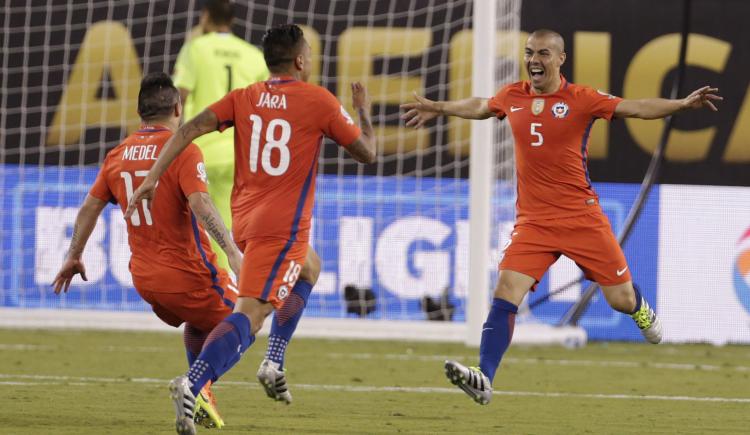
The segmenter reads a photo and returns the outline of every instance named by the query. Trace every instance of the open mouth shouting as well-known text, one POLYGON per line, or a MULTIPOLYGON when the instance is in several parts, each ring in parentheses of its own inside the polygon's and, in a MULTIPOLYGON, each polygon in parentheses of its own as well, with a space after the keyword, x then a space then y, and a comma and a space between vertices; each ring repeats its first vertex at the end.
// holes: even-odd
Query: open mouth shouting
POLYGON ((529 66, 528 69, 528 73, 531 80, 538 83, 540 81, 544 78, 545 72, 544 68, 540 66, 529 66))

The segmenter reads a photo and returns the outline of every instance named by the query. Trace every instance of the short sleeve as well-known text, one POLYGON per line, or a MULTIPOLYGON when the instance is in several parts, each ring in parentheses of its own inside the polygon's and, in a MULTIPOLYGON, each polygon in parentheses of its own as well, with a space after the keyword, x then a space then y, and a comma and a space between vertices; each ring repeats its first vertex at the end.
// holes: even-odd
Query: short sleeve
POLYGON ((583 99, 583 103, 586 108, 586 111, 595 117, 610 120, 613 118, 616 107, 623 99, 588 87, 582 87, 581 93, 579 97, 583 99))
POLYGON ((192 45, 189 41, 180 49, 174 69, 173 79, 175 87, 186 89, 192 92, 195 87, 195 83, 196 79, 191 56, 191 49, 192 45))
POLYGON ((337 99, 327 90, 321 89, 321 95, 325 100, 324 105, 329 115, 323 118, 324 122, 322 126, 322 130, 326 136, 332 139, 340 145, 345 147, 351 145, 360 136, 361 131, 349 114, 337 99))
POLYGON ((499 119, 505 118, 506 114, 504 109, 505 105, 505 99, 507 95, 507 86, 499 90, 495 96, 491 97, 488 101, 488 107, 495 115, 499 119))
POLYGON ((107 162, 109 160, 105 160, 105 162, 102 166, 94 182, 89 191, 89 195, 103 201, 108 202, 116 203, 115 197, 110 189, 106 179, 107 172, 106 168, 108 167, 107 162))
POLYGON ((201 151, 196 145, 191 143, 187 148, 180 156, 180 161, 177 167, 178 174, 177 175, 178 182, 181 190, 186 197, 195 192, 207 192, 207 187, 208 181, 207 174, 201 151))
POLYGON ((222 132, 228 128, 234 126, 234 118, 235 98, 238 93, 243 91, 241 89, 237 89, 227 94, 220 100, 208 106, 208 109, 212 111, 217 117, 217 130, 222 132))

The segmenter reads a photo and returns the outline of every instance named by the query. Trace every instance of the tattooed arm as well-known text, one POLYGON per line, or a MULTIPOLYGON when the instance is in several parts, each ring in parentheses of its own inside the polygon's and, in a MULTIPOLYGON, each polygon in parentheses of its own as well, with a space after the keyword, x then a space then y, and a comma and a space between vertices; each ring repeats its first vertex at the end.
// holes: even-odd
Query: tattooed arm
POLYGON ((218 211, 212 201, 208 193, 202 192, 194 192, 188 196, 189 205, 202 226, 224 251, 227 255, 230 266, 238 278, 242 260, 242 255, 237 246, 232 239, 218 211))
POLYGON ((371 103, 366 88, 358 82, 351 84, 352 92, 352 101, 353 107, 358 113, 360 122, 361 134, 354 142, 347 147, 347 151, 357 162, 370 164, 377 161, 377 139, 372 124, 370 112, 370 107, 371 103))
POLYGON ((218 119, 213 111, 206 109, 194 118, 182 125, 172 137, 168 140, 159 156, 157 160, 142 183, 134 193, 130 200, 124 218, 129 219, 143 199, 146 199, 149 207, 154 195, 156 184, 163 173, 175 158, 196 138, 217 129, 218 125, 218 119))
POLYGON ((53 283, 55 293, 58 294, 62 291, 67 292, 73 278, 76 274, 80 273, 83 280, 87 281, 85 267, 81 260, 81 257, 88 239, 94 228, 99 216, 106 205, 106 202, 87 194, 82 206, 79 211, 75 221, 69 249, 64 262, 54 280, 53 283))

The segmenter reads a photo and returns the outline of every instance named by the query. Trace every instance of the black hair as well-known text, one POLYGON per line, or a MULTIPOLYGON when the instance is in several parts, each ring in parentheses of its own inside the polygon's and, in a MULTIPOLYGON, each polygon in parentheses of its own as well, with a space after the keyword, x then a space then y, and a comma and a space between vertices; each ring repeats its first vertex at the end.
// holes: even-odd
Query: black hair
POLYGON ((217 25, 231 25, 234 17, 234 4, 227 0, 207 0, 202 9, 207 12, 211 22, 217 25))
POLYGON ((174 105, 179 102, 179 92, 175 87, 170 77, 166 74, 162 72, 155 72, 147 75, 142 79, 138 99, 138 112, 141 118, 145 121, 155 120, 169 116, 174 109, 174 105))
POLYGON ((273 27, 266 31, 262 42, 265 61, 267 66, 272 72, 279 67, 293 61, 298 54, 303 38, 303 32, 300 27, 294 24, 281 24, 273 27))

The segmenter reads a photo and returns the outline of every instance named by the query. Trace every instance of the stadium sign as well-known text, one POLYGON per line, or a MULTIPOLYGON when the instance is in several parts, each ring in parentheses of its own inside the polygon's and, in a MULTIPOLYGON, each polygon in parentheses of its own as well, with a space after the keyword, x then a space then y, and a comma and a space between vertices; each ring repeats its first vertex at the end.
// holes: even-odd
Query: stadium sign
MULTIPOLYGON (((87 9, 12 8, 5 23, 47 23, 29 35, 12 31, 5 46, 12 52, 25 52, 28 56, 9 56, 4 73, 4 163, 28 162, 94 164, 102 160, 101 141, 111 148, 126 133, 137 127, 135 100, 139 79, 144 72, 171 71, 178 51, 198 15, 190 2, 138 3, 129 8, 103 2, 87 9), (63 44, 49 48, 45 28, 66 28, 63 44), (45 63, 43 75, 34 65, 45 63), (165 40, 167 44, 154 44, 153 39, 165 40)), ((315 59, 313 80, 325 86, 347 103, 350 98, 349 81, 361 80, 371 88, 383 153, 411 153, 366 170, 372 173, 405 175, 414 172, 467 177, 469 121, 440 118, 435 129, 405 130, 398 121, 398 103, 410 99, 413 90, 439 100, 470 96, 472 39, 470 1, 436 2, 431 18, 410 16, 407 2, 361 2, 346 9, 347 20, 333 19, 328 1, 314 3, 275 0, 273 11, 286 11, 287 5, 310 17, 304 28, 315 59)), ((596 2, 570 0, 562 8, 556 0, 541 0, 523 3, 520 34, 497 33, 503 42, 495 55, 510 61, 519 56, 528 31, 554 23, 567 42, 568 59, 562 71, 570 80, 628 98, 665 96, 674 75, 678 55, 681 1, 611 0, 596 2)), ((687 57, 687 82, 682 93, 710 82, 726 97, 719 113, 700 111, 678 115, 666 152, 661 181, 684 184, 749 185, 750 149, 750 80, 745 72, 750 64, 741 47, 750 37, 749 26, 716 26, 750 14, 750 2, 694 2, 687 57)), ((663 122, 630 119, 609 124, 599 121, 591 132, 589 155, 592 178, 600 181, 639 182, 660 138, 663 122)), ((239 6, 242 17, 234 31, 257 45, 268 22, 272 21, 257 3, 239 6)), ((329 158, 322 167, 324 173, 338 173, 337 150, 330 144, 322 155, 329 158)))

